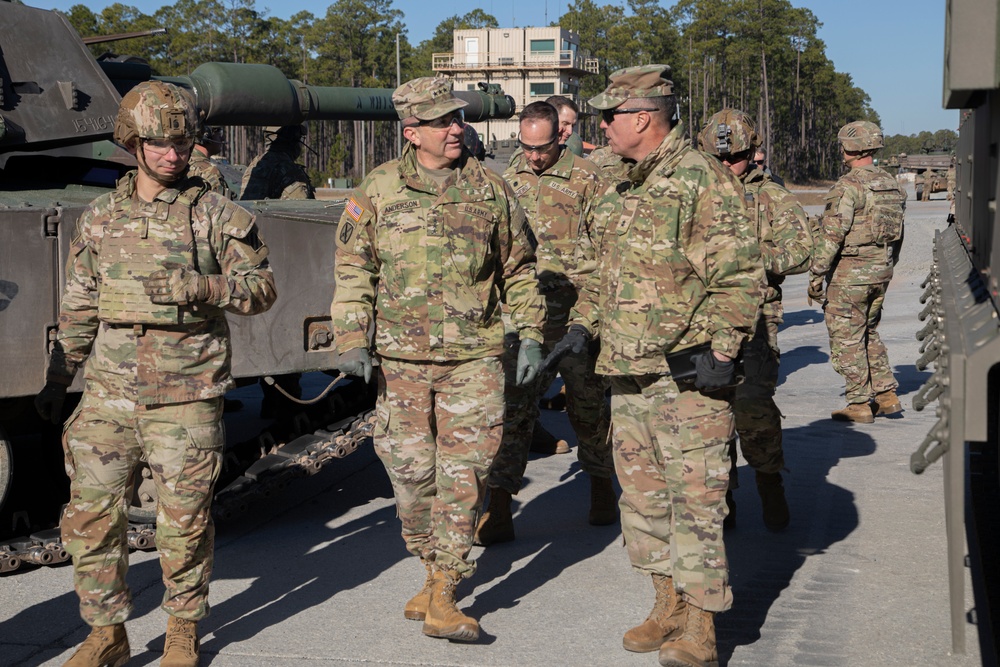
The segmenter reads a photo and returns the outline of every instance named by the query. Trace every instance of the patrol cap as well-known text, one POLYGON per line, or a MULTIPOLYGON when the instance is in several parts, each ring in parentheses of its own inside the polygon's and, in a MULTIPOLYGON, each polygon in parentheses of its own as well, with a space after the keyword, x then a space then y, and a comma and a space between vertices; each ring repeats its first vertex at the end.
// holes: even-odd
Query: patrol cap
POLYGON ((591 99, 588 104, 596 109, 602 110, 616 108, 629 99, 638 98, 665 97, 673 95, 673 82, 668 78, 671 70, 669 66, 661 64, 652 64, 621 69, 611 74, 609 85, 605 91, 591 99))
POLYGON ((883 134, 880 128, 872 122, 866 121, 854 121, 843 126, 838 133, 838 140, 846 151, 854 152, 873 151, 884 147, 883 134))
POLYGON ((395 90, 392 96, 392 101, 401 121, 412 116, 420 120, 432 120, 467 106, 467 103, 454 96, 451 83, 448 79, 441 77, 420 77, 404 83, 395 90))

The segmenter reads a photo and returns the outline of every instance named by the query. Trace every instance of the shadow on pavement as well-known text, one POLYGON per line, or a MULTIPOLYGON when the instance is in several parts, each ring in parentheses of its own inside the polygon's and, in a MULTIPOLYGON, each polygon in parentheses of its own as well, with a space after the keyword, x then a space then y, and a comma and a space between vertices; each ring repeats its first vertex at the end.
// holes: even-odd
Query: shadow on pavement
POLYGON ((824 553, 830 546, 846 538, 858 525, 858 513, 853 493, 828 481, 829 472, 843 458, 869 456, 876 451, 875 440, 861 428, 829 420, 820 420, 809 425, 785 430, 783 436, 786 466, 783 476, 792 519, 789 527, 781 533, 771 533, 764 528, 753 470, 744 464, 740 471, 742 485, 734 494, 738 509, 737 527, 725 535, 734 599, 733 609, 717 617, 717 638, 721 665, 727 664, 737 647, 755 643, 774 603, 810 556, 824 553))
POLYGON ((787 378, 795 372, 815 364, 829 364, 829 355, 818 346, 812 345, 805 345, 796 347, 787 351, 782 351, 779 366, 779 386, 784 383, 787 378))

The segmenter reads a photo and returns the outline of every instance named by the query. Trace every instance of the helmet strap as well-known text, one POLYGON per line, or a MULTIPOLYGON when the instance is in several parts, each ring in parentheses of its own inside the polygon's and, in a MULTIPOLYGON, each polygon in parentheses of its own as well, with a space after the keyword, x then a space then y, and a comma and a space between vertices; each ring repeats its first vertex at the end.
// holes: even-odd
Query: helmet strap
POLYGON ((136 155, 137 162, 140 168, 146 175, 159 184, 168 187, 173 183, 180 179, 181 175, 171 179, 167 179, 157 174, 150 168, 146 162, 144 148, 144 139, 136 138, 138 148, 136 155))

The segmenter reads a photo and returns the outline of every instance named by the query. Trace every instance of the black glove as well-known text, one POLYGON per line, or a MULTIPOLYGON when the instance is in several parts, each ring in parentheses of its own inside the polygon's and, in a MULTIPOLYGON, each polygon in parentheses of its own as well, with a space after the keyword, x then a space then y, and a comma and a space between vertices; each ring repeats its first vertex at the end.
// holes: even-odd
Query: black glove
POLYGON ((696 370, 695 387, 703 391, 713 391, 732 385, 734 378, 735 364, 733 360, 725 361, 718 360, 712 352, 710 351, 693 356, 696 370))
POLYGON ((547 372, 559 364, 564 357, 570 354, 581 354, 587 349, 592 337, 589 331, 581 325, 575 324, 570 326, 568 332, 554 345, 552 350, 544 360, 539 370, 539 374, 547 372))
POLYGON ((363 377, 366 383, 370 382, 372 371, 372 362, 367 348, 354 348, 339 356, 336 366, 337 370, 347 375, 353 375, 359 377, 363 377))
POLYGON ((58 426, 62 421, 62 410, 68 387, 64 384, 58 382, 48 381, 43 388, 35 398, 35 406, 38 413, 42 419, 49 421, 58 426))

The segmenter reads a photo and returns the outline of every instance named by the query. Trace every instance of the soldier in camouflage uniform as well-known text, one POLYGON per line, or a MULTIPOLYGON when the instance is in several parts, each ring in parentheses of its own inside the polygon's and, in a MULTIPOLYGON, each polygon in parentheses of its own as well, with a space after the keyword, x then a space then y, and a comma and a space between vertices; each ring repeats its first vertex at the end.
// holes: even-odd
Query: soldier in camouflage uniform
POLYGON ((850 171, 839 179, 829 193, 815 243, 808 294, 811 299, 823 303, 834 369, 845 378, 847 406, 831 414, 834 420, 873 423, 874 416, 901 413, 902 407, 895 391, 898 385, 893 375, 885 347, 877 331, 882 307, 902 240, 906 196, 892 175, 873 164, 873 154, 883 146, 883 134, 877 126, 867 121, 857 121, 845 125, 838 133, 843 159, 850 171), (829 286, 824 291, 824 279, 829 286))
POLYGON ((629 172, 634 163, 630 161, 623 160, 623 158, 612 151, 611 146, 604 146, 596 149, 588 155, 588 159, 598 166, 606 177, 611 183, 616 184, 627 181, 629 172))
POLYGON ((475 562, 469 558, 486 476, 500 446, 504 414, 502 353, 504 341, 501 302, 505 302, 521 342, 517 365, 517 381, 522 384, 533 382, 541 362, 545 303, 536 286, 533 240, 525 215, 509 185, 471 156, 463 142, 463 102, 453 95, 447 79, 426 77, 404 83, 392 95, 408 143, 400 158, 375 168, 352 194, 341 219, 336 252, 336 287, 331 310, 340 371, 369 379, 372 369, 369 334, 374 329, 374 350, 379 362, 375 448, 392 482, 406 548, 421 559, 428 573, 422 589, 404 606, 404 618, 424 621, 423 632, 430 636, 470 642, 479 638, 478 622, 456 609, 455 586, 475 572, 475 562))
POLYGON ((76 667, 125 664, 130 654, 124 623, 133 608, 127 581, 127 510, 135 464, 146 459, 159 496, 155 538, 166 588, 162 607, 169 615, 162 666, 198 665, 197 621, 208 614, 208 584, 213 562, 214 531, 210 510, 213 488, 221 467, 223 442, 221 415, 223 394, 234 385, 230 372, 230 335, 224 312, 250 315, 268 310, 276 295, 265 246, 249 212, 207 189, 203 180, 186 176, 197 121, 194 108, 175 86, 161 82, 142 82, 124 96, 115 124, 114 139, 135 155, 140 169, 123 177, 114 191, 95 200, 80 218, 67 265, 67 281, 46 384, 35 402, 41 415, 59 423, 64 396, 78 369, 84 365, 85 387, 81 402, 65 425, 64 450, 72 492, 61 521, 62 541, 73 560, 75 585, 82 615, 93 631, 66 665, 76 667))
POLYGON ((247 168, 242 180, 240 200, 281 199, 315 199, 315 191, 305 170, 295 162, 301 151, 302 146, 301 141, 305 134, 305 127, 300 125, 277 127, 273 126, 265 129, 265 139, 267 147, 264 153, 253 160, 247 168))
POLYGON ((229 199, 233 199, 233 195, 224 176, 217 166, 211 161, 212 157, 220 153, 225 143, 223 128, 204 125, 198 133, 191 154, 189 165, 189 175, 200 177, 208 183, 211 190, 229 199))
MULTIPOLYGON (((554 108, 546 102, 534 102, 520 112, 519 129, 520 158, 503 174, 525 211, 538 243, 536 272, 546 303, 545 343, 551 347, 566 334, 569 315, 586 272, 592 271, 595 265, 575 261, 577 253, 593 244, 585 223, 593 201, 609 188, 596 166, 559 144, 558 117, 554 108)), ((489 474, 490 501, 476 531, 475 544, 487 545, 515 539, 511 510, 511 496, 519 491, 527 463, 533 428, 539 415, 538 398, 553 381, 557 371, 561 373, 567 388, 567 413, 578 439, 578 455, 582 470, 591 477, 590 524, 605 525, 616 522, 609 434, 610 408, 606 400, 607 381, 593 372, 597 352, 566 356, 559 365, 541 374, 536 382, 523 388, 515 385, 515 362, 518 346, 516 340, 505 357, 507 407, 501 449, 489 474)))
MULTIPOLYGON (((718 157, 740 181, 745 204, 757 235, 766 271, 765 299, 753 337, 744 345, 743 354, 745 379, 735 390, 736 429, 743 455, 754 470, 766 528, 775 531, 783 530, 789 524, 789 513, 780 472, 784 466, 782 446, 781 414, 773 399, 778 379, 779 349, 776 335, 783 316, 781 287, 785 276, 808 271, 812 246, 812 240, 804 209, 788 190, 771 180, 760 165, 750 161, 760 141, 753 121, 745 112, 725 108, 711 117, 699 136, 700 149, 718 157)), ((735 527, 735 506, 731 491, 738 487, 736 440, 730 443, 730 487, 726 497, 729 510, 726 520, 726 528, 735 527)))
POLYGON ((559 144, 566 146, 573 154, 579 157, 583 157, 583 141, 575 131, 575 126, 579 117, 579 107, 572 99, 559 95, 552 95, 544 101, 557 109, 558 117, 559 144))
POLYGON ((713 616, 733 604, 722 532, 730 467, 727 444, 734 434, 732 404, 735 358, 754 325, 761 302, 764 275, 759 250, 734 179, 718 161, 692 149, 682 122, 676 118, 677 104, 666 65, 646 65, 615 72, 606 91, 589 101, 602 114, 602 125, 612 151, 634 163, 625 182, 594 205, 590 218, 597 243, 589 260, 597 262, 575 306, 568 333, 549 356, 557 356, 568 349, 582 351, 593 334, 602 337, 596 372, 611 376, 613 457, 622 492, 619 505, 623 533, 633 567, 652 576, 657 601, 645 622, 625 633, 623 644, 630 651, 659 651, 662 665, 714 665, 718 661, 713 616), (694 365, 694 383, 675 380, 670 369, 679 356, 694 365))

